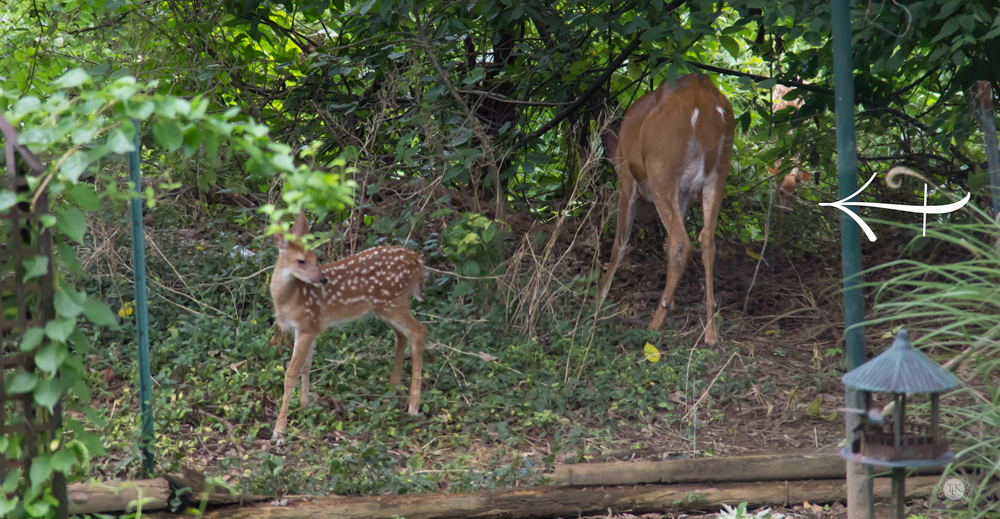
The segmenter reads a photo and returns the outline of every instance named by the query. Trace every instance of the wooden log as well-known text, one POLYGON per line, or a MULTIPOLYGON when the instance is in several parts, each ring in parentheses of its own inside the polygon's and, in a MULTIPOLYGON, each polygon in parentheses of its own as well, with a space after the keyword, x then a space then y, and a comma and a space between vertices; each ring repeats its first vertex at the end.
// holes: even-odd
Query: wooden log
MULTIPOLYGON (((745 500, 752 507, 785 505, 807 501, 815 504, 845 500, 846 486, 844 480, 818 480, 814 481, 735 483, 715 485, 653 485, 597 488, 549 487, 518 490, 496 490, 473 493, 404 495, 342 498, 325 497, 309 498, 303 501, 289 500, 289 506, 257 505, 245 508, 222 508, 206 514, 206 519, 232 518, 237 519, 278 518, 345 519, 391 519, 398 516, 413 519, 486 518, 524 518, 554 516, 570 517, 587 514, 605 513, 609 510, 637 514, 655 512, 676 512, 700 509, 717 510, 723 504, 737 505, 745 500)), ((939 480, 938 476, 910 477, 907 482, 907 496, 927 497, 939 480)), ((874 483, 874 495, 880 499, 887 499, 890 489, 890 478, 877 478, 874 483)))
POLYGON ((67 491, 69 502, 68 510, 70 514, 87 514, 126 511, 130 502, 140 499, 140 494, 144 502, 142 506, 143 511, 166 509, 170 491, 168 482, 160 477, 156 479, 94 483, 75 483, 67 486, 67 491))
POLYGON ((209 484, 203 474, 189 467, 182 465, 181 469, 182 475, 164 473, 163 478, 170 483, 171 488, 176 491, 187 487, 192 491, 181 496, 191 506, 197 507, 203 502, 210 506, 230 504, 245 504, 253 502, 271 500, 273 496, 248 495, 232 494, 228 492, 218 492, 214 486, 209 484))
MULTIPOLYGON (((793 451, 763 452, 738 456, 670 460, 654 462, 624 462, 558 465, 551 479, 555 482, 568 485, 619 485, 653 483, 682 483, 772 481, 819 479, 843 479, 846 475, 846 462, 835 448, 824 448, 819 450, 799 449, 793 451)), ((922 475, 941 474, 943 466, 919 471, 922 475)))

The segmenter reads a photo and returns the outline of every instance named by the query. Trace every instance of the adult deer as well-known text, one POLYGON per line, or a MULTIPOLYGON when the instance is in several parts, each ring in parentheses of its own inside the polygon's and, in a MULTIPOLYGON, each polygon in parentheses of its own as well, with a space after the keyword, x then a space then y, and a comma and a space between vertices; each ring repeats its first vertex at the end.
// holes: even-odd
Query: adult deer
MULTIPOLYGON (((793 158, 793 165, 791 171, 782 178, 778 191, 778 208, 786 213, 791 211, 798 185, 813 179, 813 173, 799 168, 799 157, 797 153, 793 158)), ((784 100, 785 95, 793 89, 783 85, 775 85, 772 95, 772 113, 776 113, 787 107, 801 108, 803 101, 800 97, 793 100, 784 100)), ((782 159, 778 159, 773 166, 767 166, 771 176, 779 176, 782 159)))
POLYGON ((300 212, 292 228, 293 240, 277 234, 273 239, 279 250, 270 286, 279 333, 292 331, 295 335, 292 357, 285 375, 283 400, 271 439, 280 443, 286 427, 290 397, 301 372, 302 388, 300 402, 304 407, 309 401, 309 374, 317 336, 324 330, 359 319, 373 312, 395 331, 396 349, 390 382, 394 388, 400 384, 404 354, 407 343, 411 343, 413 368, 411 380, 408 412, 417 415, 421 389, 421 372, 426 328, 411 314, 410 297, 420 300, 425 276, 424 264, 420 254, 408 248, 383 246, 369 249, 337 262, 319 266, 315 254, 303 248, 300 238, 309 231, 306 219, 300 212))
POLYGON ((616 233, 608 267, 600 282, 598 301, 603 301, 627 247, 638 201, 652 202, 668 234, 668 273, 666 285, 649 328, 662 329, 670 309, 674 309, 674 294, 692 251, 691 241, 685 228, 685 219, 692 202, 701 196, 705 223, 700 235, 705 273, 707 318, 705 332, 705 344, 716 345, 718 338, 714 320, 713 267, 715 256, 714 234, 730 165, 736 121, 730 103, 708 78, 691 75, 677 77, 676 87, 664 82, 655 90, 640 97, 625 113, 618 136, 610 131, 604 134, 605 147, 619 178, 616 233))

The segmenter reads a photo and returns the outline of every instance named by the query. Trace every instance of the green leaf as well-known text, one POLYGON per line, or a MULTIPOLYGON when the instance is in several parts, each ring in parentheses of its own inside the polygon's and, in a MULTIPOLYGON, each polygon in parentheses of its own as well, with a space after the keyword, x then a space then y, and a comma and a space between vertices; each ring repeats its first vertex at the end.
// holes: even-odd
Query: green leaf
POLYGON ((19 394, 27 393, 31 391, 36 387, 38 380, 38 375, 33 372, 18 371, 13 377, 9 388, 7 388, 9 392, 19 394))
POLYGON ((109 147, 111 151, 117 154, 125 154, 135 150, 134 144, 130 138, 126 136, 120 128, 115 128, 111 133, 107 141, 109 147))
MULTIPOLYGON (((17 507, 20 498, 16 495, 14 495, 8 499, 0 495, 0 517, 8 517, 17 507)), ((16 471, 10 471, 10 474, 16 474, 16 471)))
POLYGON ((60 171, 67 179, 76 184, 79 178, 86 170, 89 164, 87 153, 77 150, 63 161, 60 166, 60 171))
POLYGON ((126 110, 126 113, 130 118, 145 121, 153 112, 156 104, 150 100, 146 100, 137 107, 132 107, 131 102, 126 110))
POLYGON ((71 134, 72 142, 75 145, 90 143, 98 132, 100 128, 94 128, 83 127, 75 129, 71 134))
POLYGON ((64 210, 57 215, 57 226, 64 234, 78 243, 82 243, 87 229, 87 219, 85 213, 75 208, 69 208, 64 210))
POLYGON ((202 140, 202 132, 197 128, 193 128, 184 135, 184 154, 185 158, 190 158, 198 151, 202 140))
POLYGON ((75 249, 66 243, 58 243, 58 256, 67 269, 74 274, 85 278, 87 275, 82 269, 77 257, 75 249))
POLYGON ((205 157, 213 162, 216 158, 220 142, 220 136, 216 132, 208 130, 203 137, 205 148, 205 157))
POLYGON ((23 265, 25 270, 24 281, 27 282, 28 280, 43 276, 47 273, 48 264, 48 260, 47 256, 37 255, 23 261, 23 265))
POLYGON ((39 486, 48 482, 52 472, 52 469, 49 455, 41 455, 32 459, 30 470, 30 479, 32 486, 39 486))
POLYGON ((83 68, 74 68, 55 80, 52 85, 58 88, 72 88, 91 81, 89 74, 83 68))
POLYGON ((22 98, 14 105, 12 114, 15 119, 19 119, 29 113, 39 110, 41 106, 41 102, 37 97, 31 96, 27 96, 22 98))
POLYGON ((551 157, 543 153, 535 152, 529 152, 525 159, 537 165, 543 165, 551 163, 552 161, 551 157))
MULTIPOLYGON (((3 492, 9 494, 13 494, 17 487, 20 482, 20 471, 8 471, 6 478, 1 482, 3 492)), ((2 449, 5 451, 7 449, 2 449)))
POLYGON ((87 210, 94 211, 99 210, 99 199, 92 186, 81 184, 76 184, 66 191, 66 193, 76 204, 87 210))
POLYGON ((35 361, 38 368, 49 374, 54 374, 59 368, 65 360, 68 353, 66 345, 61 343, 48 343, 36 352, 35 361))
POLYGON ((965 63, 966 59, 966 54, 961 50, 957 50, 952 56, 952 60, 956 67, 961 67, 965 63))
POLYGON ((740 53, 740 48, 738 43, 736 39, 730 36, 723 35, 719 37, 719 42, 734 58, 738 58, 740 53))
POLYGON ((194 121, 202 119, 209 108, 210 102, 198 95, 191 103, 191 110, 188 114, 188 119, 194 121))
POLYGON ((48 322, 45 327, 45 332, 48 337, 54 341, 65 342, 73 332, 76 324, 75 319, 56 319, 48 322))
POLYGON ((962 4, 964 0, 951 0, 940 7, 938 14, 934 17, 934 21, 935 20, 943 19, 948 17, 962 4))
POLYGON ((101 437, 92 433, 86 433, 84 434, 78 434, 77 439, 83 444, 90 456, 102 456, 107 454, 101 437))
POLYGON ((940 32, 932 39, 931 43, 935 43, 955 33, 961 26, 961 17, 952 17, 944 24, 940 32))
POLYGON ((31 351, 39 345, 44 337, 44 330, 39 327, 30 327, 25 333, 22 338, 20 347, 22 351, 31 351))
POLYGON ((292 157, 288 155, 284 154, 275 153, 272 157, 272 164, 275 168, 289 172, 295 172, 295 168, 292 157))
POLYGON ((17 198, 15 193, 11 191, 7 190, 0 190, 0 211, 5 211, 9 209, 14 206, 17 202, 17 198))
POLYGON ((892 73, 896 73, 902 65, 908 55, 908 52, 904 52, 903 49, 898 49, 887 61, 885 67, 887 71, 892 73))
POLYGON ((66 447, 64 447, 52 455, 51 460, 51 464, 54 470, 65 473, 70 471, 75 463, 77 462, 78 458, 74 449, 66 447))
POLYGON ((83 306, 76 301, 63 289, 58 289, 54 295, 54 305, 55 309, 58 314, 68 318, 72 318, 77 316, 84 310, 83 306))
POLYGON ((183 143, 183 135, 180 124, 176 120, 160 119, 153 125, 152 130, 155 137, 160 144, 170 152, 177 150, 183 143))
MULTIPOLYGON (((39 405, 47 408, 51 410, 54 405, 58 402, 61 395, 59 380, 54 378, 44 378, 39 380, 33 392, 35 402, 39 405)), ((34 469, 34 463, 37 462, 37 458, 33 461, 32 470, 34 469)))
POLYGON ((453 290, 452 297, 461 297, 470 294, 474 292, 474 287, 472 283, 466 281, 461 284, 453 290))
POLYGON ((83 312, 87 319, 99 326, 106 326, 118 330, 119 326, 114 314, 106 304, 99 300, 94 298, 88 298, 83 307, 83 312))
POLYGON ((52 512, 52 507, 50 503, 44 499, 31 499, 26 495, 24 499, 24 509, 31 517, 49 517, 52 512))
POLYGON ((92 349, 92 345, 84 333, 77 327, 70 336, 68 344, 72 345, 74 353, 82 358, 84 356, 92 349))
POLYGON ((992 29, 984 36, 979 40, 983 42, 992 39, 1000 35, 1000 25, 992 29))
POLYGON ((768 90, 773 88, 777 84, 777 80, 773 78, 758 82, 758 88, 768 90))

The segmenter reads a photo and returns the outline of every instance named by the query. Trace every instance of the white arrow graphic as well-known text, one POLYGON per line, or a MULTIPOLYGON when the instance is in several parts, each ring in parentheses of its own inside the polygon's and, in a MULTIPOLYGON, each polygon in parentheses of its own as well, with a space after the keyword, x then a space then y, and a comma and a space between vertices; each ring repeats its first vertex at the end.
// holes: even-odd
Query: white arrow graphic
POLYGON ((842 211, 853 219, 862 229, 871 242, 875 242, 877 238, 871 229, 858 214, 844 206, 856 206, 877 208, 916 213, 922 213, 924 217, 924 236, 926 227, 926 214, 943 214, 952 212, 961 208, 969 202, 972 193, 967 193, 965 197, 960 201, 949 204, 936 206, 927 206, 927 186, 924 184, 924 206, 913 206, 896 204, 858 202, 844 202, 862 193, 877 176, 877 172, 859 189, 850 196, 832 203, 820 203, 819 206, 832 206, 842 211))

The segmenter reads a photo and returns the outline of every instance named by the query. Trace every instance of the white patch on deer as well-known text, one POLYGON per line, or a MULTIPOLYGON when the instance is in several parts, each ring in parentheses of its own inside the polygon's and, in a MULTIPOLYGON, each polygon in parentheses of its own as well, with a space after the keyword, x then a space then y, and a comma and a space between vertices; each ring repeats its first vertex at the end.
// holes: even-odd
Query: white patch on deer
POLYGON ((723 107, 721 106, 717 106, 716 109, 720 114, 724 119, 725 117, 725 111, 723 107))
POLYGON ((292 272, 290 268, 284 268, 280 270, 279 275, 283 283, 284 282, 288 282, 291 280, 292 276, 292 272))
POLYGON ((699 109, 695 107, 691 120, 691 124, 692 128, 695 126, 698 118, 699 113, 699 109))
POLYGON ((292 270, 291 275, 300 280, 306 283, 313 284, 313 281, 308 277, 298 272, 292 270))
POLYGON ((684 168, 679 185, 679 189, 681 193, 701 193, 705 180, 705 160, 704 151, 694 138, 689 143, 683 164, 684 168))

